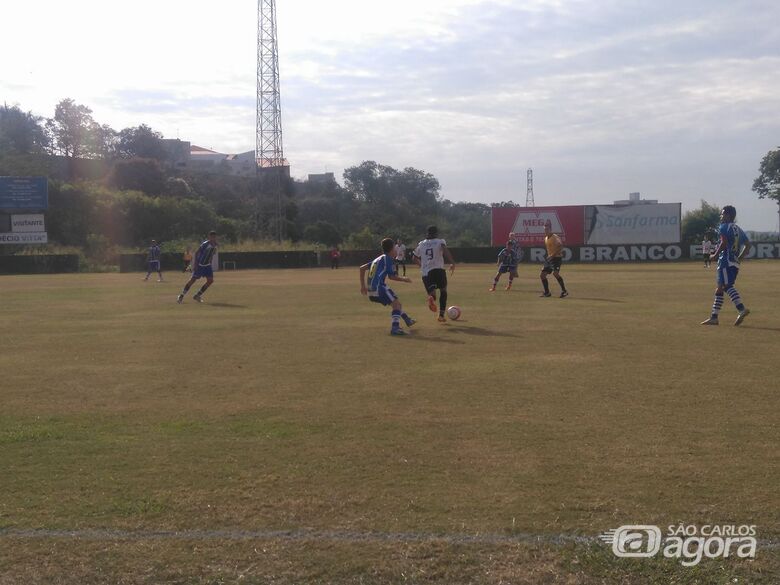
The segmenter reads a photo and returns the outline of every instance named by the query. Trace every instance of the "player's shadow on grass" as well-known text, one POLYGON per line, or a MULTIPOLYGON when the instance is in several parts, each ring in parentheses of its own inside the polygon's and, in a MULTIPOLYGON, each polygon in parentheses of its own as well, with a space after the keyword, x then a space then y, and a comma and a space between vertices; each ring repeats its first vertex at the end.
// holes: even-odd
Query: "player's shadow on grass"
POLYGON ((469 326, 461 326, 455 327, 449 327, 445 330, 449 333, 460 333, 469 335, 484 336, 493 336, 504 337, 519 338, 522 336, 512 333, 495 331, 479 327, 469 326))
POLYGON ((246 309, 250 308, 249 306, 229 303, 219 302, 211 302, 206 304, 206 306, 224 308, 229 308, 246 309))
POLYGON ((456 344, 460 345, 465 343, 464 341, 449 339, 442 337, 430 337, 422 335, 418 333, 413 333, 406 336, 406 339, 421 341, 426 341, 440 343, 456 344))
POLYGON ((615 303, 625 303, 625 301, 616 299, 601 298, 581 297, 571 297, 571 296, 567 298, 566 302, 571 302, 579 300, 588 301, 602 302, 615 303))
POLYGON ((744 329, 753 329, 758 330, 771 331, 780 332, 780 327, 767 327, 763 326, 747 325, 742 325, 741 328, 744 329))

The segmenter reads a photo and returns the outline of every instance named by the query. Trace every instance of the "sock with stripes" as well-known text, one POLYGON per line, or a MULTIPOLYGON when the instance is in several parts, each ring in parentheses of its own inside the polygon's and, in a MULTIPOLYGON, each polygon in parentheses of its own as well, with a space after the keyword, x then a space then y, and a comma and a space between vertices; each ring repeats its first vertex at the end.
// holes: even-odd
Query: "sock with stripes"
POLYGON ((399 328, 400 328, 400 322, 401 312, 402 311, 393 309, 391 314, 392 324, 392 329, 395 330, 399 328))
POLYGON ((711 316, 714 319, 718 319, 718 315, 722 307, 724 298, 723 294, 721 292, 720 294, 716 293, 715 295, 711 316))
POLYGON ((745 308, 740 296, 738 292, 734 286, 731 286, 727 291, 732 301, 736 307, 739 312, 743 312, 745 308))

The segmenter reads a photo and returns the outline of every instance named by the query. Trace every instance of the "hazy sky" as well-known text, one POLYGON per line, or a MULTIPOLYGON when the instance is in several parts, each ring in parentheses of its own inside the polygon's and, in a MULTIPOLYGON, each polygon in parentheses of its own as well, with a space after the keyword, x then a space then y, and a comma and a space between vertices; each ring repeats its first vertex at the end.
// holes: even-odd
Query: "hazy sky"
MULTIPOLYGON (((664 201, 683 201, 684 209, 697 206, 700 199, 738 206, 738 220, 746 229, 777 230, 777 204, 758 200, 750 189, 763 154, 780 144, 780 5, 777 0, 587 0, 393 0, 277 0, 285 154, 298 178, 312 172, 334 171, 339 179, 344 168, 369 159, 400 168, 411 166, 434 173, 448 199, 478 201, 525 200, 527 167, 534 168, 536 204, 608 203, 633 191, 664 201)), ((146 123, 165 134, 228 153, 254 149, 256 22, 256 0, 135 0, 131 2, 92 1, 4 0, 0 52, 0 100, 49 117, 57 101, 68 96, 93 108, 96 121, 118 128, 146 123)))

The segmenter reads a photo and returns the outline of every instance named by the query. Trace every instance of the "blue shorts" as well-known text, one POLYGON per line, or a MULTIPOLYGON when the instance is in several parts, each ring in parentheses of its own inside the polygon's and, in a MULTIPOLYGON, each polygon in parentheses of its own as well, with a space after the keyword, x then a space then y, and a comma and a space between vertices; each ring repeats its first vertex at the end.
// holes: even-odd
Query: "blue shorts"
POLYGON ((209 278, 213 278, 213 270, 211 265, 206 266, 197 266, 193 274, 192 278, 197 279, 202 277, 209 278))
POLYGON ((160 271, 160 262, 161 261, 158 260, 154 261, 148 261, 148 271, 151 272, 156 271, 160 271))
POLYGON ((398 298, 395 294, 390 288, 386 286, 382 286, 378 291, 370 291, 368 299, 372 302, 380 303, 385 306, 390 304, 398 298))
POLYGON ((517 271, 517 266, 515 265, 500 265, 499 268, 498 272, 499 274, 503 274, 509 272, 513 275, 515 275, 517 271))
POLYGON ((719 264, 717 271, 716 281, 719 286, 729 287, 735 284, 738 275, 739 267, 735 266, 720 266, 719 264))

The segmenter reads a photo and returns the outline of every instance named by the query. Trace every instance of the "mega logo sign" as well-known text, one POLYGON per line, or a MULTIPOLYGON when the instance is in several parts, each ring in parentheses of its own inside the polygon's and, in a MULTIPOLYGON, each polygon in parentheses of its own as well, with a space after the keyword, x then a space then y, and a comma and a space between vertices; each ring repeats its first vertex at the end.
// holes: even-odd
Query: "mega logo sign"
POLYGON ((522 246, 544 245, 544 224, 549 221, 552 225, 552 231, 560 236, 565 244, 571 246, 576 246, 584 244, 584 206, 558 206, 554 207, 538 207, 492 208, 492 245, 497 246, 505 245, 511 234, 522 246))

